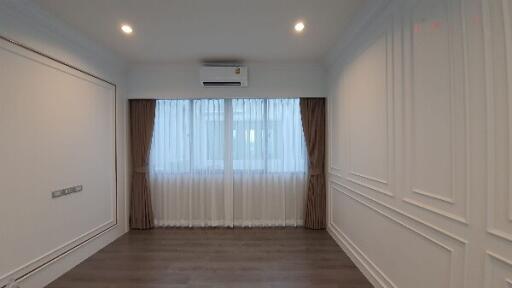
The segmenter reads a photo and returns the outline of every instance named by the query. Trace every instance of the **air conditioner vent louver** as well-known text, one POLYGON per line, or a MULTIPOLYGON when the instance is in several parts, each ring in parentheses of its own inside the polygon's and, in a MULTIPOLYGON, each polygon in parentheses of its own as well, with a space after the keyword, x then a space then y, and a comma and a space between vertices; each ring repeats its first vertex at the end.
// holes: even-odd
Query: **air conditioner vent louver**
POLYGON ((239 87, 242 85, 241 82, 203 82, 203 86, 208 87, 220 87, 224 86, 235 87, 239 87))
POLYGON ((247 76, 247 67, 243 65, 234 64, 230 65, 226 64, 219 65, 205 65, 201 67, 200 74, 200 80, 203 87, 247 87, 248 83, 247 76))

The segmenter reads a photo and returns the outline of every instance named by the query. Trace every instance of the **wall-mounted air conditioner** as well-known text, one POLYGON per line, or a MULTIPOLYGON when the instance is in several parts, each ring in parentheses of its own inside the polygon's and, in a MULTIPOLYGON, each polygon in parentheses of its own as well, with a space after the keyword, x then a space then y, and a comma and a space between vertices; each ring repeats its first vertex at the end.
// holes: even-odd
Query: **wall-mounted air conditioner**
POLYGON ((203 87, 248 87, 248 80, 247 67, 243 65, 235 64, 216 64, 214 65, 203 65, 200 70, 200 80, 203 87))

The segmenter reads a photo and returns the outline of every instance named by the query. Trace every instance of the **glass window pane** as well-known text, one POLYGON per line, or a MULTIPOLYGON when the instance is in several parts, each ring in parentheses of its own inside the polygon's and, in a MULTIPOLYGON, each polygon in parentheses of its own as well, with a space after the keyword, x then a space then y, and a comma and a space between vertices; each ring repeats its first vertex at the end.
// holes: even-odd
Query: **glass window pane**
POLYGON ((267 169, 270 172, 295 172, 306 171, 306 153, 300 113, 299 99, 269 99, 267 106, 267 119, 268 141, 267 150, 268 148, 267 169))
POLYGON ((156 104, 155 121, 150 158, 150 167, 155 171, 181 172, 188 171, 190 167, 190 144, 189 146, 191 128, 190 123, 190 101, 186 100, 158 100, 156 104))
POLYGON ((234 99, 233 104, 233 166, 235 170, 254 171, 258 170, 272 172, 297 172, 306 171, 306 161, 305 146, 300 115, 299 99, 234 99))
POLYGON ((265 170, 265 157, 266 149, 265 144, 266 140, 265 131, 265 101, 262 99, 236 99, 232 101, 233 113, 233 168, 236 170, 265 170))
POLYGON ((225 123, 224 100, 192 100, 193 111, 192 136, 192 168, 195 170, 207 170, 216 169, 220 170, 224 168, 224 133, 225 123))

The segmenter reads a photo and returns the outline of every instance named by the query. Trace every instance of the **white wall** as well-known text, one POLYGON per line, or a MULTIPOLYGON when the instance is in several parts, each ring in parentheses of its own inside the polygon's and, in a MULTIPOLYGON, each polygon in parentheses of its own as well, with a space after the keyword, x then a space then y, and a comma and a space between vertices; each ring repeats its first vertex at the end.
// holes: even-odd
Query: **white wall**
POLYGON ((126 200, 127 181, 126 156, 126 110, 127 104, 126 97, 126 87, 125 66, 123 62, 108 52, 81 36, 78 32, 71 30, 65 25, 55 20, 30 1, 20 0, 0 0, 0 34, 29 46, 117 84, 117 110, 118 164, 118 214, 119 224, 113 229, 55 261, 21 281, 22 287, 42 287, 79 263, 127 231, 126 200))
POLYGON ((199 78, 200 64, 144 64, 131 66, 129 76, 129 98, 134 99, 148 98, 163 99, 198 98, 234 98, 238 97, 257 98, 286 98, 309 97, 325 97, 325 71, 321 63, 283 63, 277 64, 255 63, 248 63, 249 87, 209 88, 202 87, 199 78))
POLYGON ((512 149, 512 2, 508 0, 449 0, 375 1, 373 7, 361 15, 349 35, 328 58, 329 154, 328 231, 351 256, 376 287, 420 288, 425 287, 511 288, 512 282, 512 149))

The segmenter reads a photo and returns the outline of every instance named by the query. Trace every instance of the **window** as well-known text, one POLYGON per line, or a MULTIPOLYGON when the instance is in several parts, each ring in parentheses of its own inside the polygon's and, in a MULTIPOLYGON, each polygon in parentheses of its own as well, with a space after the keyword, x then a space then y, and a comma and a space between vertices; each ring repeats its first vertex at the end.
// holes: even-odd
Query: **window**
POLYGON ((183 172, 190 170, 190 142, 191 120, 190 101, 181 101, 157 101, 155 116, 155 121, 150 158, 151 167, 156 171, 183 172))
POLYGON ((153 171, 171 173, 184 173, 193 171, 212 170, 224 170, 224 100, 159 100, 156 107, 155 124, 150 160, 150 165, 153 171))
POLYGON ((150 158, 152 171, 171 173, 183 173, 195 171, 202 171, 223 170, 226 159, 231 160, 234 171, 289 172, 305 172, 306 162, 306 157, 298 99, 244 99, 224 100, 161 100, 157 101, 154 132, 150 158), (225 145, 225 135, 226 127, 231 127, 232 133, 232 145, 225 145), (230 109, 229 113, 225 113, 226 109, 230 109), (232 147, 229 151, 225 151, 228 147, 232 147), (231 157, 226 158, 228 153, 231 157))
POLYGON ((232 102, 233 110, 233 168, 236 170, 265 170, 265 156, 266 150, 265 125, 266 123, 264 99, 237 99, 232 102))
POLYGON ((306 153, 298 99, 217 99, 215 100, 158 100, 156 107, 155 124, 150 157, 150 182, 155 222, 157 226, 248 226, 300 225, 303 221, 304 196, 306 184, 306 153))
POLYGON ((242 170, 274 172, 305 172, 306 159, 299 105, 299 99, 234 99, 233 104, 233 164, 234 170, 242 170))

